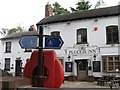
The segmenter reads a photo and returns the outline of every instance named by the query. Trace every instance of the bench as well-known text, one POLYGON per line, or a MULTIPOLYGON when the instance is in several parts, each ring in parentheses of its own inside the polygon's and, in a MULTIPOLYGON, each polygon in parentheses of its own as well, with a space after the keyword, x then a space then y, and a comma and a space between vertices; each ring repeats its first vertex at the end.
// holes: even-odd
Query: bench
POLYGON ((117 83, 120 87, 120 79, 116 79, 118 80, 111 80, 111 84, 112 86, 116 86, 117 83))
POLYGON ((112 82, 110 81, 115 79, 115 76, 111 75, 103 75, 102 77, 97 80, 97 85, 104 86, 106 82, 107 83, 110 82, 112 82))
POLYGON ((104 86, 105 84, 105 83, 109 82, 106 80, 98 79, 97 81, 97 85, 104 86))

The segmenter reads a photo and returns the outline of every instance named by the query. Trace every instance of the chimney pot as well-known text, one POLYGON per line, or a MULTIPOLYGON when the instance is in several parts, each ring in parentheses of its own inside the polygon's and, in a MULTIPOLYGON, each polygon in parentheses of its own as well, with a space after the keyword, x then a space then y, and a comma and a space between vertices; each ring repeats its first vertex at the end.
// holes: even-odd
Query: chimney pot
POLYGON ((53 15, 53 10, 51 6, 51 3, 50 5, 48 1, 47 4, 45 7, 45 17, 48 17, 53 15))

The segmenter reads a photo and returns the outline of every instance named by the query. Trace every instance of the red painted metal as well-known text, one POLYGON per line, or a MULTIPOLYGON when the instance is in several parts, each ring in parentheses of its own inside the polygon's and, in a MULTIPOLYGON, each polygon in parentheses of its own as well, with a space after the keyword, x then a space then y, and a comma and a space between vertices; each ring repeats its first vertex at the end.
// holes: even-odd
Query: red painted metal
MULTIPOLYGON (((64 70, 62 65, 60 61, 57 59, 55 51, 51 50, 45 50, 44 52, 43 50, 44 60, 44 67, 45 67, 43 71, 43 74, 48 76, 47 77, 47 79, 46 77, 43 81, 43 87, 54 88, 59 88, 61 85, 64 79, 64 70)), ((38 51, 34 51, 31 56, 30 60, 26 63, 23 74, 24 77, 31 78, 36 75, 33 74, 37 74, 37 70, 38 62, 37 64, 38 60, 38 51)), ((35 78, 34 81, 35 86, 37 86, 37 79, 39 78, 35 78)))

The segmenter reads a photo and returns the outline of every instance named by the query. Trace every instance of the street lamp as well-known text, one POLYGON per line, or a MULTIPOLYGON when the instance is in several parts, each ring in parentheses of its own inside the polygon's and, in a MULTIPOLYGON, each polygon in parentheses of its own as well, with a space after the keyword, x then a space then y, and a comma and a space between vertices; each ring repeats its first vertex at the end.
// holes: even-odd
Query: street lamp
POLYGON ((67 57, 68 59, 69 62, 71 57, 70 55, 67 57))
POLYGON ((93 58, 95 61, 96 59, 96 55, 94 53, 93 58))

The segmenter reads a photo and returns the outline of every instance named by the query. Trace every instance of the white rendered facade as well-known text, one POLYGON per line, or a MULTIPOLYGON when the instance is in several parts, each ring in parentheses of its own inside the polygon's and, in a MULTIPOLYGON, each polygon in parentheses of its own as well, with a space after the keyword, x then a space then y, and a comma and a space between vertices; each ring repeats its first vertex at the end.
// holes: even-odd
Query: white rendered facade
POLYGON ((65 69, 65 62, 72 62, 73 64, 72 72, 65 72, 65 76, 74 75, 78 76, 77 65, 76 61, 79 60, 87 60, 88 64, 88 68, 90 65, 92 68, 91 70, 88 70, 88 76, 90 76, 92 75, 96 77, 100 77, 105 74, 105 75, 107 74, 108 75, 112 73, 113 74, 119 73, 117 72, 104 72, 103 69, 102 65, 103 61, 102 57, 107 56, 116 56, 120 55, 119 51, 120 45, 120 44, 107 44, 106 41, 106 28, 107 26, 116 25, 118 26, 119 25, 118 20, 119 17, 117 16, 114 16, 110 17, 104 17, 92 19, 86 19, 74 21, 56 23, 52 24, 44 25, 44 34, 49 35, 51 34, 49 33, 56 31, 60 31, 60 35, 62 38, 64 42, 64 43, 61 49, 60 50, 56 50, 57 54, 57 55, 59 58, 63 58, 64 64, 64 71, 65 69), (79 29, 80 28, 87 28, 87 44, 75 44, 77 43, 77 39, 76 32, 77 34, 77 29, 79 29), (94 73, 93 68, 93 61, 101 61, 100 62, 100 71, 96 72, 96 70, 94 73), (94 28, 97 27, 97 29, 95 32, 94 28), (96 56, 94 60, 94 55, 96 56), (70 58, 67 57, 70 56, 70 58))
MULTIPOLYGON (((111 66, 114 70, 110 69, 109 59, 108 61, 108 59, 109 57, 113 59, 113 61, 115 61, 114 59, 119 58, 118 60, 120 63, 120 55, 119 51, 120 45, 119 43, 107 44, 106 27, 111 26, 118 26, 118 36, 120 41, 120 34, 119 36, 120 26, 119 21, 120 15, 112 15, 114 16, 101 17, 85 19, 69 21, 60 22, 45 24, 43 25, 44 35, 51 35, 51 32, 60 32, 60 35, 64 42, 64 43, 61 49, 55 49, 58 58, 62 60, 62 62, 64 69, 65 72, 64 75, 66 77, 70 75, 74 75, 78 77, 80 76, 84 76, 86 73, 86 76, 102 77, 100 76, 104 75, 108 75, 112 74, 120 77, 120 65, 119 63, 117 67, 114 65, 113 64, 114 67, 111 66), (85 28, 87 31, 87 43, 83 44, 78 44, 77 41, 77 30, 82 28, 85 28), (85 61, 86 65, 85 70, 85 74, 80 70, 78 70, 82 68, 78 65, 82 62, 80 61, 85 61), (68 69, 70 68, 71 70, 67 70, 67 63, 65 62, 71 63, 68 67, 68 69), (105 64, 104 66, 104 62, 105 60, 105 64), (97 65, 96 67, 95 69, 95 65, 97 65)), ((16 59, 21 59, 22 61, 22 67, 24 68, 26 61, 26 59, 30 58, 31 52, 24 52, 25 50, 20 47, 19 43, 20 37, 18 38, 6 39, 0 40, 2 41, 2 45, 1 49, 2 51, 0 59, 1 61, 0 67, 3 69, 5 68, 5 58, 10 58, 10 72, 14 73, 15 71, 15 63, 16 59), (11 52, 9 53, 5 53, 6 42, 11 42, 11 52)))

